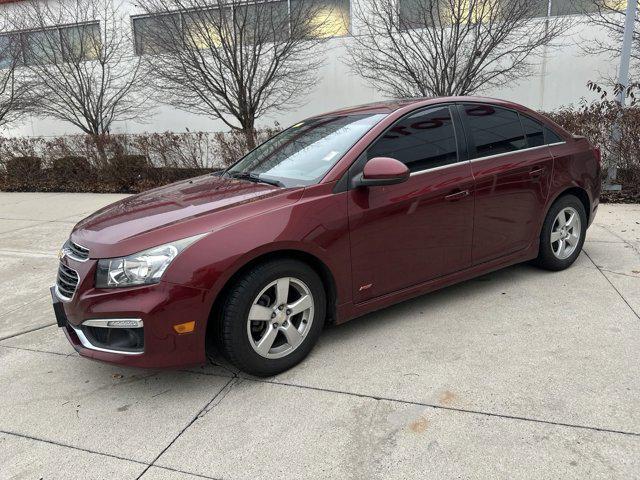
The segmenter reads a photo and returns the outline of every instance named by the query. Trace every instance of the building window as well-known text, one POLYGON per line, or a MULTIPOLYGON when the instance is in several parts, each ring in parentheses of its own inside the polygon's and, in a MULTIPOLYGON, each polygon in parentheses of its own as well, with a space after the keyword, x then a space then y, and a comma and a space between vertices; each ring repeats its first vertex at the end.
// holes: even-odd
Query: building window
POLYGON ((550 11, 552 16, 558 16, 584 13, 597 11, 598 8, 596 3, 592 0, 549 0, 551 7, 550 11))
POLYGON ((288 10, 289 6, 287 1, 271 1, 266 2, 242 5, 236 6, 233 11, 233 19, 239 30, 245 33, 244 43, 249 44, 283 40, 287 37, 289 28, 288 15, 288 10))
POLYGON ((24 64, 29 65, 52 64, 62 61, 61 46, 59 32, 56 28, 50 30, 26 32, 21 34, 24 59, 24 64))
POLYGON ((22 60, 20 34, 5 34, 0 36, 0 69, 10 68, 14 63, 21 64, 22 60))
POLYGON ((71 62, 94 60, 99 57, 102 46, 102 41, 98 22, 89 24, 76 25, 60 28, 60 37, 62 44, 62 53, 64 61, 71 62))
POLYGON ((222 42, 221 36, 233 21, 237 27, 251 26, 242 30, 248 35, 244 41, 249 44, 259 42, 280 40, 290 33, 296 11, 303 3, 306 15, 310 10, 314 16, 310 19, 304 18, 308 30, 297 34, 322 38, 348 35, 350 28, 350 0, 310 0, 304 0, 277 0, 264 2, 236 5, 222 11, 217 8, 168 14, 149 15, 132 18, 135 43, 135 51, 137 55, 165 53, 180 47, 182 41, 190 41, 204 49, 222 42))
POLYGON ((424 28, 433 23, 427 20, 430 16, 430 11, 432 7, 432 3, 431 0, 398 0, 398 5, 399 25, 401 30, 406 30, 424 28))
POLYGON ((50 64, 62 62, 76 62, 94 60, 99 56, 102 47, 99 22, 83 24, 59 26, 43 30, 39 30, 7 33, 0 36, 0 68, 6 68, 11 65, 11 61, 17 61, 17 65, 35 65, 50 64))
MULTIPOLYGON (((424 28, 432 25, 437 22, 445 23, 453 5, 461 8, 462 12, 468 12, 469 0, 452 0, 459 3, 450 3, 451 0, 446 1, 438 0, 398 0, 398 17, 400 30, 424 28)), ((531 0, 532 10, 530 14, 532 18, 546 17, 550 14, 552 16, 559 16, 595 12, 599 8, 594 0, 531 0)), ((623 11, 626 7, 626 1, 620 0, 606 0, 602 2, 609 10, 616 10, 623 11)), ((473 12, 468 16, 475 22, 481 19, 474 18, 473 12)))
POLYGON ((290 0, 290 11, 294 13, 301 3, 313 16, 310 20, 309 25, 310 35, 319 38, 326 38, 349 35, 350 30, 350 0, 305 0, 301 2, 297 0, 290 0))
POLYGON ((135 52, 138 55, 166 53, 176 46, 176 42, 179 42, 182 29, 182 19, 180 14, 167 15, 162 17, 156 16, 141 17, 133 19, 134 44, 135 52))

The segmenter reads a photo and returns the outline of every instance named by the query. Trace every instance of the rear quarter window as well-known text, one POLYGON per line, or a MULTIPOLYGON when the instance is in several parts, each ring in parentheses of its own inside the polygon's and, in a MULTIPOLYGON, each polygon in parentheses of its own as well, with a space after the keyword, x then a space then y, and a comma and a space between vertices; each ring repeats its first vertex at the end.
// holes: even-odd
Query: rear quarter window
POLYGON ((548 144, 559 143, 564 142, 564 139, 547 127, 545 127, 545 143, 548 144))
POLYGON ((542 124, 524 115, 520 115, 521 120, 527 141, 527 144, 529 148, 545 145, 545 136, 544 132, 545 128, 542 124))

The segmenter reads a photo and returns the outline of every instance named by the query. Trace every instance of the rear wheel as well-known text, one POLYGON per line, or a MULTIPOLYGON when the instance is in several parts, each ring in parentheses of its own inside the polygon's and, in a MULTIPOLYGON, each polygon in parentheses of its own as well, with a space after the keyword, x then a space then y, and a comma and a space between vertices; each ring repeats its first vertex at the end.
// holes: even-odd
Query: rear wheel
POLYGON ((567 195, 558 199, 552 206, 546 216, 541 233, 539 253, 535 263, 542 268, 558 271, 568 268, 577 258, 582 248, 586 234, 587 220, 585 209, 581 201, 573 195, 567 195))
POLYGON ((325 320, 326 308, 326 299, 322 281, 313 269, 303 262, 291 259, 268 261, 254 267, 238 280, 229 293, 222 309, 222 352, 232 363, 245 372, 260 376, 274 375, 295 366, 308 354, 318 339, 325 320))

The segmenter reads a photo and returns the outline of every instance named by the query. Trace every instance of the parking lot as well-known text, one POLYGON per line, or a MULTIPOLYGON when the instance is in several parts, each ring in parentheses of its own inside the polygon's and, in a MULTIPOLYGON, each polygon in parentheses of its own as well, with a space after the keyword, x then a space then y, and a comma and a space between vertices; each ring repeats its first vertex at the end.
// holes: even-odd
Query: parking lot
POLYGON ((149 479, 394 478, 640 478, 640 205, 602 205, 577 263, 567 271, 550 273, 522 264, 389 308, 325 331, 314 351, 300 366, 271 379, 255 379, 239 373, 223 362, 182 371, 149 371, 118 368, 79 357, 55 325, 48 288, 55 278, 58 250, 76 221, 122 196, 116 195, 0 192, 0 478, 41 479, 149 479))

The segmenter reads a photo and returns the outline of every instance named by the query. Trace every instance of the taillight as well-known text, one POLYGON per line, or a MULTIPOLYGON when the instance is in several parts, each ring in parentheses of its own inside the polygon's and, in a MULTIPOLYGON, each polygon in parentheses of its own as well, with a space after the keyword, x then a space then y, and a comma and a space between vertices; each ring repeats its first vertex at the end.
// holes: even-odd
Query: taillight
POLYGON ((595 157, 597 161, 598 165, 601 165, 602 158, 601 149, 599 146, 595 146, 593 149, 595 157))

